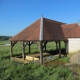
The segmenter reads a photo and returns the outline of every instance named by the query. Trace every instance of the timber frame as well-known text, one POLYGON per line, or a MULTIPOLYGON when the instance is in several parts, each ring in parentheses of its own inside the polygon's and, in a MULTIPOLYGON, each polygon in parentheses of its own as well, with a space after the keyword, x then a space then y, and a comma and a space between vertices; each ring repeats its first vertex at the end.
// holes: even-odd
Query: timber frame
MULTIPOLYGON (((39 41, 39 43, 36 41, 32 42, 34 41, 26 41, 28 42, 24 41, 21 41, 22 53, 22 57, 24 61, 25 59, 25 48, 27 44, 29 48, 29 54, 31 50, 30 46, 31 48, 31 44, 36 44, 38 47, 40 51, 40 64, 43 64, 43 50, 44 48, 46 52, 46 46, 48 42, 49 41, 39 41)), ((60 50, 59 51, 59 59, 61 56, 61 41, 55 41, 56 45, 56 49, 60 50)), ((11 41, 10 53, 11 59, 13 56, 13 48, 16 43, 18 42, 16 41, 11 41)), ((65 49, 66 47, 66 41, 64 41, 65 45, 65 49)), ((67 56, 67 55, 68 54, 64 55, 67 56)))

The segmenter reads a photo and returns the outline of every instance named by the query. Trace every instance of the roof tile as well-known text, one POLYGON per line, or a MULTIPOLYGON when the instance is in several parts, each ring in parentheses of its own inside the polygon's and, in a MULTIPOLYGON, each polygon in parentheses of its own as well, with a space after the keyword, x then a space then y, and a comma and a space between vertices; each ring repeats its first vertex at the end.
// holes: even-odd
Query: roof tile
MULTIPOLYGON (((73 37, 75 37, 73 35, 77 36, 76 35, 80 36, 78 33, 79 31, 79 29, 76 29, 77 30, 76 33, 73 34, 72 32, 75 31, 76 26, 76 25, 73 27, 69 27, 69 25, 65 25, 64 23, 52 20, 45 18, 43 18, 43 42, 45 40, 49 41, 54 40, 66 40, 66 37, 70 37, 68 36, 73 37)), ((32 41, 36 40, 34 41, 40 40, 40 27, 41 19, 39 19, 36 21, 28 27, 23 30, 16 35, 9 40, 11 41, 32 41)))

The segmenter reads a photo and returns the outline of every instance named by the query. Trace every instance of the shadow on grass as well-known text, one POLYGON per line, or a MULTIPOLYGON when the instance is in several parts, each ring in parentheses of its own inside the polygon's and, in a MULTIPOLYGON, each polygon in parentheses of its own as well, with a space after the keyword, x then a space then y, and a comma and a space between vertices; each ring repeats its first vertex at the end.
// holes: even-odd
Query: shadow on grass
MULTIPOLYGON (((49 53, 52 55, 56 55, 59 54, 59 50, 57 49, 55 50, 50 50, 46 52, 49 53)), ((65 49, 63 47, 61 50, 61 54, 64 55, 65 55, 65 49)))

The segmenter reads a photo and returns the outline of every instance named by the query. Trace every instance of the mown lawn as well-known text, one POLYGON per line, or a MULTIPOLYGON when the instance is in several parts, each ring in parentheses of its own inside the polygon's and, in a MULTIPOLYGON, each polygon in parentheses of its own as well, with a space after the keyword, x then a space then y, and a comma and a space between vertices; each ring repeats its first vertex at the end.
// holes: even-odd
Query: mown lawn
MULTIPOLYGON (((35 63, 31 63, 24 65, 10 60, 9 58, 10 56, 9 57, 10 50, 10 46, 5 46, 1 45, 3 46, 0 45, 0 80, 75 80, 73 77, 73 75, 71 71, 70 72, 69 68, 64 66, 63 64, 69 61, 69 57, 65 57, 60 59, 56 59, 58 58, 56 57, 55 61, 51 62, 48 63, 50 64, 40 65, 35 63)), ((19 54, 22 52, 21 45, 18 43, 17 43, 14 48, 14 55, 19 54)), ((54 50, 55 50, 56 46, 55 48, 55 43, 53 42, 49 42, 47 45, 47 51, 54 50)), ((39 50, 35 44, 34 43, 31 47, 31 53, 35 53, 39 52, 39 50)), ((26 46, 26 54, 28 54, 28 46, 26 46)), ((8 42, 6 41, 2 41, 4 42, 0 42, 0 44, 3 44, 8 42)), ((64 44, 62 41, 62 48, 64 48, 64 44)))

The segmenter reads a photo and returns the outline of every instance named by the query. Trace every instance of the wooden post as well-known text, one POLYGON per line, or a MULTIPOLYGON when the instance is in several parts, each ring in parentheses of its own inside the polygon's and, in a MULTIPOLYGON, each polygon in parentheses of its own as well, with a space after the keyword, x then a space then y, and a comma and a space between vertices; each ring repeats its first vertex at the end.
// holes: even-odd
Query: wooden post
POLYGON ((59 59, 61 56, 61 42, 59 40, 59 59))
POLYGON ((40 64, 43 64, 43 56, 42 45, 42 41, 40 41, 40 64))
POLYGON ((30 45, 31 47, 30 40, 28 45, 29 47, 29 54, 31 51, 30 45))
POLYGON ((10 55, 12 58, 13 54, 13 49, 12 42, 11 40, 10 52, 10 55))
POLYGON ((22 43, 22 55, 24 61, 25 59, 25 51, 24 40, 22 43))
POLYGON ((45 47, 45 53, 46 51, 46 45, 47 43, 46 42, 44 43, 45 47))
POLYGON ((11 58, 13 55, 13 46, 18 42, 16 41, 11 41, 10 53, 11 58))
POLYGON ((45 53, 46 51, 46 43, 45 45, 45 53))

